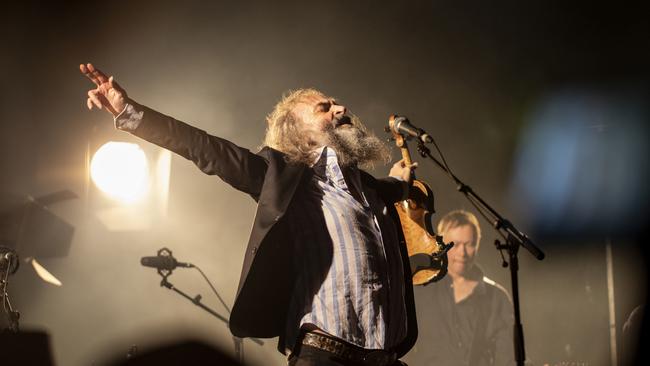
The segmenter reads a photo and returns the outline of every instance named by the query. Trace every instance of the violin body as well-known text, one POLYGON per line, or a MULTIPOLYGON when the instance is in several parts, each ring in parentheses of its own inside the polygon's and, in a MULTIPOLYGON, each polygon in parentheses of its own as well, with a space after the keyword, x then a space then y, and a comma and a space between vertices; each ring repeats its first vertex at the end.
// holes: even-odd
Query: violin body
POLYGON ((433 192, 427 184, 418 180, 414 180, 411 186, 408 199, 395 204, 401 223, 410 261, 413 285, 422 285, 440 280, 446 275, 448 262, 446 252, 449 248, 445 245, 440 236, 435 235, 431 222, 434 204, 433 192))
MULTIPOLYGON (((436 235, 431 223, 431 219, 434 212, 434 198, 432 190, 425 182, 415 179, 410 187, 408 199, 395 204, 400 220, 408 252, 412 278, 414 285, 422 285, 442 279, 446 275, 448 263, 447 252, 454 243, 445 244, 440 236, 436 235)), ((406 142, 406 137, 396 132, 394 125, 396 116, 391 116, 389 122, 390 128, 386 130, 392 132, 393 137, 401 151, 405 164, 411 165, 411 159, 406 142)))

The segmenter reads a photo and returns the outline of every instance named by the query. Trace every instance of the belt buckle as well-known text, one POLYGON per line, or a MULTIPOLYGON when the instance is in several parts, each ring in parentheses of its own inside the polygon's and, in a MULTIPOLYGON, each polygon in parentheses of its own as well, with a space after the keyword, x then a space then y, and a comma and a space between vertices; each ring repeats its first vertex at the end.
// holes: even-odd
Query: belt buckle
POLYGON ((363 356, 363 363, 369 365, 376 365, 380 366, 393 364, 396 359, 394 353, 390 353, 385 351, 379 350, 371 351, 363 356))

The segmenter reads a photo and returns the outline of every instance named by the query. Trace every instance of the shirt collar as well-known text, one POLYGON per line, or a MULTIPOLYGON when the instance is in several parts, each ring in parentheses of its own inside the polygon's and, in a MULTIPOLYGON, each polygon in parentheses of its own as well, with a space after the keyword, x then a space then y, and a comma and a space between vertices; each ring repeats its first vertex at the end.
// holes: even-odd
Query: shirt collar
POLYGON ((328 146, 324 146, 315 150, 318 154, 312 167, 315 173, 320 179, 332 182, 334 184, 344 189, 348 189, 341 167, 338 163, 338 159, 335 150, 328 146))
POLYGON ((329 148, 326 146, 322 146, 313 150, 314 154, 313 155, 314 157, 309 167, 313 167, 318 164, 322 164, 323 159, 326 157, 327 151, 331 149, 333 152, 333 149, 329 148))
MULTIPOLYGON (((484 273, 482 269, 479 265, 475 263, 471 271, 473 272, 472 274, 478 281, 477 285, 473 290, 473 292, 460 302, 464 302, 476 295, 483 296, 486 292, 486 283, 484 273)), ((441 281, 445 282, 446 286, 450 291, 454 291, 452 289, 453 282, 450 276, 446 275, 441 281)))

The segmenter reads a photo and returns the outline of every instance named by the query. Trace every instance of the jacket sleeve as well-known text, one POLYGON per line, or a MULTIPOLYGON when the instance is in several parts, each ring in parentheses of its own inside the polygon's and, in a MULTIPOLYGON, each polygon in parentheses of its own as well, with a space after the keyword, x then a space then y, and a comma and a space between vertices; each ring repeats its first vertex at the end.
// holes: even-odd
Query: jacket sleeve
POLYGON ((408 198, 409 188, 409 184, 403 180, 388 176, 390 177, 380 178, 376 180, 376 188, 385 202, 392 203, 404 200, 408 198))
POLYGON ((227 140, 211 135, 200 129, 196 128, 144 106, 131 102, 140 113, 141 119, 135 128, 130 132, 137 136, 180 155, 191 161, 203 172, 210 175, 217 175, 224 181, 239 190, 249 194, 255 197, 260 195, 268 164, 267 160, 227 140))

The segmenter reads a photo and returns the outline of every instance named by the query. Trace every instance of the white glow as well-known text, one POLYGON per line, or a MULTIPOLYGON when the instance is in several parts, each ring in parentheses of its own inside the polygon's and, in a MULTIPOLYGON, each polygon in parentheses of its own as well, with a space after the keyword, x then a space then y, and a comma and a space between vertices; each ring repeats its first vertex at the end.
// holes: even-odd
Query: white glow
POLYGON ((59 280, 42 266, 37 262, 35 258, 28 258, 29 262, 31 262, 32 265, 38 276, 46 282, 56 286, 62 286, 62 282, 59 280))
POLYGON ((143 197, 148 187, 149 179, 147 161, 144 152, 137 144, 121 142, 108 142, 98 149, 92 159, 90 169, 92 179, 98 188, 113 198, 126 202, 133 202, 143 197))
POLYGON ((168 201, 170 181, 171 171, 171 161, 172 155, 170 151, 164 149, 160 151, 157 162, 156 171, 157 195, 159 209, 161 216, 165 217, 167 214, 168 201))

